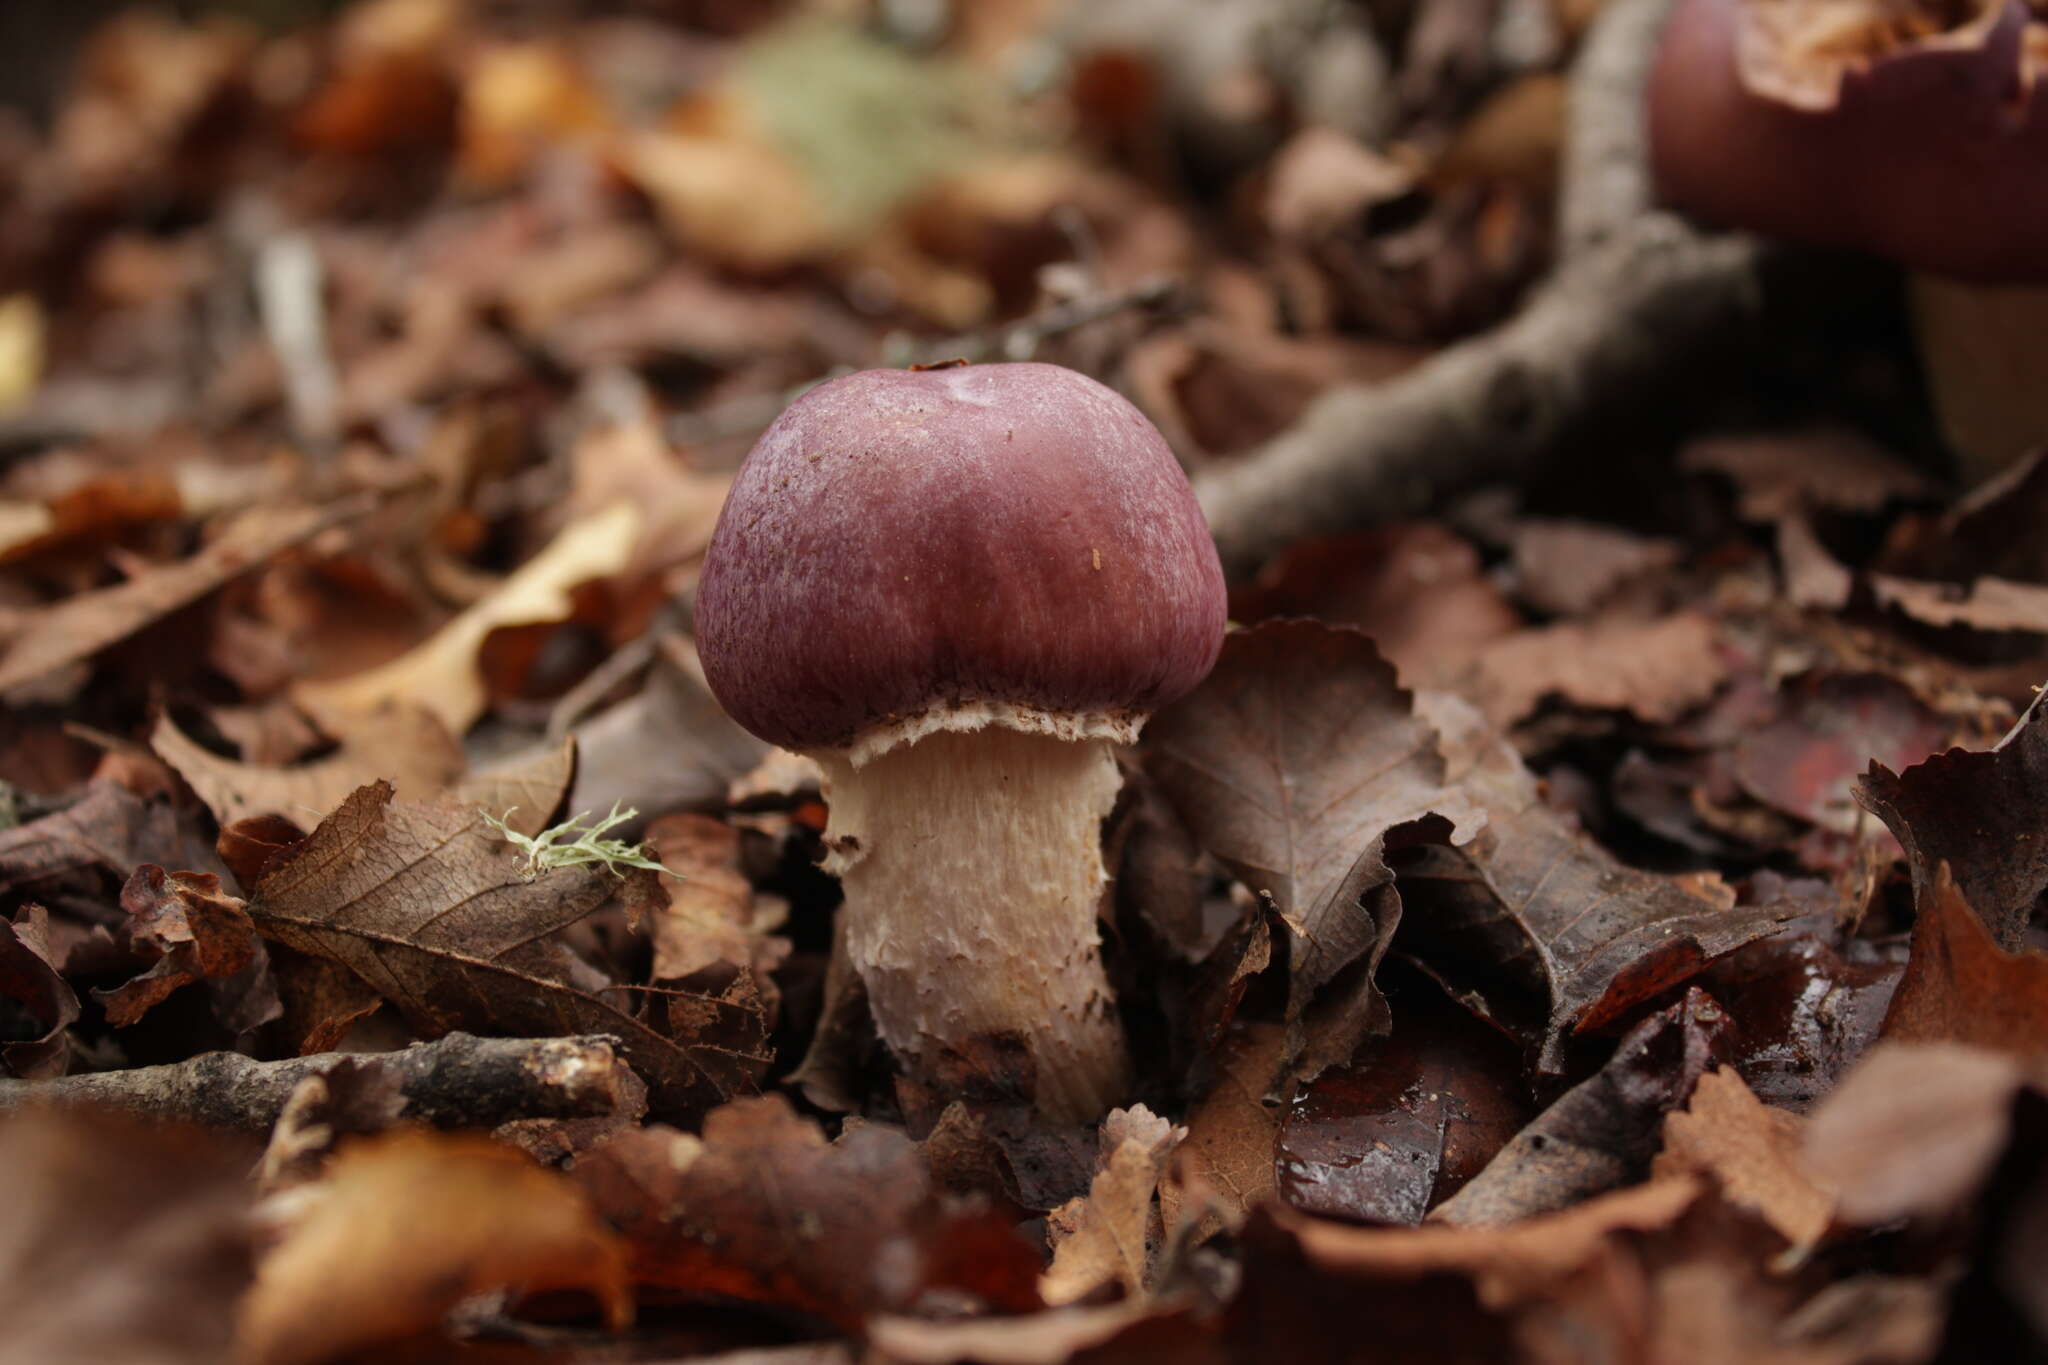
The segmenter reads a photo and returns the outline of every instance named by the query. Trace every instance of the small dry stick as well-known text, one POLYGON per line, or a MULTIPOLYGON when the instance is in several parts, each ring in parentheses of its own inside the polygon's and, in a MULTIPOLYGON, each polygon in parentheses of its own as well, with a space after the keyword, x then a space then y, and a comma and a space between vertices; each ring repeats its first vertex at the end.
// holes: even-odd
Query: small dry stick
POLYGON ((1704 235, 1670 215, 1650 211, 1642 96, 1668 0, 1610 0, 1573 74, 1570 148, 1563 190, 1564 264, 1519 313, 1494 329, 1453 345, 1395 380, 1374 387, 1338 387, 1319 397, 1297 424, 1251 454, 1201 474, 1195 485, 1229 573, 1240 578, 1295 540, 1411 515, 1485 481, 1523 476, 1567 445, 1571 435, 1620 410, 1646 410, 1663 399, 1697 356, 1757 318, 1760 245, 1748 238, 1704 235))
POLYGON ((611 1113, 621 1101, 625 1066, 611 1040, 600 1035, 536 1039, 487 1039, 459 1032, 384 1055, 324 1053, 266 1063, 219 1051, 176 1064, 67 1077, 46 1081, 0 1080, 0 1113, 41 1105, 91 1104, 217 1128, 256 1132, 269 1130, 300 1080, 321 1073, 343 1059, 393 1067, 400 1073, 407 1117, 439 1127, 492 1127, 515 1119, 588 1117, 611 1113))

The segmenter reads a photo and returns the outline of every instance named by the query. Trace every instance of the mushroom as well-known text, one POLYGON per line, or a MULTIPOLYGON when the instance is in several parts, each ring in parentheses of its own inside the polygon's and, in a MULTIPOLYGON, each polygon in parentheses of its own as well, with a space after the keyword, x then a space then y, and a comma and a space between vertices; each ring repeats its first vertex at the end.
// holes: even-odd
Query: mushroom
POLYGON ((2048 250, 2048 97, 2034 84, 2038 65, 2048 53, 2048 30, 2021 0, 1680 0, 1663 38, 1651 84, 1649 115, 1652 160, 1660 197, 1675 207, 1725 226, 1882 255, 1914 271, 1911 290, 1921 348, 1943 427, 1966 475, 1980 478, 2048 435, 2048 390, 2035 379, 2048 363, 2048 250))
POLYGON ((1203 679, 1220 651, 1227 606, 1219 560, 1185 476, 1162 437, 1133 405, 1097 381, 1054 365, 1020 363, 850 374, 808 391, 767 430, 740 469, 707 552, 697 598, 698 639, 706 680, 733 718, 762 739, 815 756, 827 776, 827 868, 842 880, 845 952, 864 983, 879 1034, 914 1077, 945 1091, 990 1065, 1054 1119, 1090 1121, 1125 1097, 1130 1072, 1112 991, 1099 953, 1100 825, 1120 790, 1117 746, 1133 741, 1147 716, 1203 679))

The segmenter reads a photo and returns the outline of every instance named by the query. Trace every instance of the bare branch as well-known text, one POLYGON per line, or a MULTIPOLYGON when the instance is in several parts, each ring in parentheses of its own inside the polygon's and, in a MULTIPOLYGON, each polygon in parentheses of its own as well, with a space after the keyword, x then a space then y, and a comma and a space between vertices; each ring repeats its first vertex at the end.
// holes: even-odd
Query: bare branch
POLYGON ((610 1113, 621 1101, 625 1067, 612 1040, 599 1036, 534 1039, 487 1039, 460 1032, 385 1055, 328 1053, 263 1063, 235 1053, 211 1052, 177 1064, 65 1077, 48 1081, 0 1080, 0 1114, 38 1105, 94 1104, 165 1120, 180 1120, 217 1128, 259 1132, 269 1130, 298 1082, 343 1060, 393 1067, 400 1073, 407 1117, 442 1127, 491 1127, 514 1119, 584 1117, 610 1113))

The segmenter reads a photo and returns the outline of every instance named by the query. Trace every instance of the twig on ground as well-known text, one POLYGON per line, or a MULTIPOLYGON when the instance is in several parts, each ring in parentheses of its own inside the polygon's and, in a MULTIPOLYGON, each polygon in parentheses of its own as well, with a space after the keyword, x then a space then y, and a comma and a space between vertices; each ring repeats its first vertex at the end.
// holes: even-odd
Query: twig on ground
POLYGON ((1243 577, 1279 549, 1301 538, 1416 513, 1479 482, 1522 475, 1560 449, 1566 437, 1617 411, 1651 410, 1693 359, 1756 317, 1762 300, 1756 277, 1762 249, 1751 239, 1703 235, 1672 216, 1650 212, 1641 95, 1667 0, 1614 0, 1605 8, 1574 75, 1573 142, 1563 193, 1570 240, 1583 247, 1521 311, 1494 329, 1451 346, 1397 379, 1371 388, 1339 387, 1318 398, 1296 425, 1253 453, 1200 475, 1196 487, 1229 572, 1243 577))
POLYGON ((0 1080, 0 1113, 41 1105, 89 1104, 222 1129, 258 1132, 271 1128, 298 1082, 347 1058, 360 1064, 390 1066, 400 1073, 406 1117, 441 1127, 490 1127, 516 1119, 585 1117, 608 1114, 621 1103, 626 1068, 612 1040, 597 1036, 538 1039, 486 1039, 460 1032, 388 1054, 323 1054, 263 1063, 235 1053, 208 1053, 177 1064, 65 1077, 48 1081, 0 1080))

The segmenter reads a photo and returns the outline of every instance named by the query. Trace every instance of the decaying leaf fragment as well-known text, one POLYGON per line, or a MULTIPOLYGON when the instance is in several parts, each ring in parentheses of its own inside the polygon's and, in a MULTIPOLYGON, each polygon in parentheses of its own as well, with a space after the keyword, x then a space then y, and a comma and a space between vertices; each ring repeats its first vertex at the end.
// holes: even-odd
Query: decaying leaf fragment
POLYGON ((1686 981, 1715 959, 1769 933, 1792 912, 1784 906, 1737 906, 1734 892, 1711 873, 1676 879, 1625 866, 1547 805, 1533 804, 1513 813, 1495 809, 1488 829, 1464 850, 1425 846, 1406 853, 1398 865, 1398 886, 1413 911, 1404 943, 1448 972, 1475 962, 1493 966, 1472 988, 1494 1017, 1526 1038, 1543 1073, 1560 1071, 1566 1034, 1610 1025, 1634 1006, 1686 981))
POLYGON ((706 1118, 701 1138, 656 1126, 625 1133, 578 1164, 574 1175, 631 1245, 635 1279, 692 1293, 764 1302, 817 1315, 852 1330, 871 1312, 908 1309, 928 1288, 963 1291, 998 1311, 1024 1311, 1038 1306, 1039 1253, 1001 1218, 940 1210, 919 1150, 902 1133, 875 1125, 857 1124, 833 1143, 777 1095, 724 1105, 706 1118))
POLYGON ((1053 1211, 1049 1218, 1053 1247, 1053 1259, 1039 1286, 1048 1304, 1064 1304, 1084 1299, 1105 1285, 1116 1284, 1128 1298, 1141 1298, 1151 1286, 1151 1251, 1158 1241, 1154 1197, 1173 1150, 1188 1133, 1140 1106, 1112 1111, 1101 1123, 1101 1159, 1089 1193, 1053 1211))
POLYGON ((1561 1096, 1510 1140, 1481 1172, 1430 1214, 1430 1222, 1461 1226, 1506 1226, 1535 1215, 1551 1213, 1643 1177, 1649 1171, 1665 1116, 1688 1102, 1698 1082, 1725 1055, 1732 1023, 1711 998, 1692 988, 1679 1002, 1636 1026, 1599 1071, 1561 1096))
POLYGON ((364 1141, 341 1152, 312 1192, 314 1201, 290 1222, 280 1244, 266 1256, 239 1317, 240 1357, 251 1365, 309 1365, 432 1328, 461 1298, 500 1287, 523 1291, 581 1289, 596 1297, 613 1329, 623 1328, 633 1315, 624 1249, 573 1183, 513 1149, 476 1137, 407 1132, 364 1141))
POLYGON ((1990 751, 1949 750, 1898 773, 1874 762, 1856 789, 1857 800, 1883 821, 1906 851, 1918 902, 1928 904, 1939 864, 1948 863, 1960 893, 2006 949, 2017 948, 2048 884, 2048 840, 2039 836, 2039 812, 2048 795, 2048 711, 2039 695, 2013 727, 1990 751))
POLYGON ((444 790, 460 776, 465 766, 460 748, 432 712, 406 701, 360 718, 335 754, 296 767, 277 767, 237 761, 205 749, 189 737, 168 714, 160 718, 150 738, 151 747, 188 782, 223 826, 256 815, 281 814, 307 826, 327 816, 358 788, 380 779, 390 780, 408 798, 429 797, 444 790))
MULTIPOLYGON (((1254 891, 1266 897, 1287 929, 1288 1022, 1299 1021, 1322 991, 1354 964, 1364 963, 1367 979, 1387 945, 1401 911, 1383 855, 1389 831, 1434 815, 1452 823, 1452 839, 1469 841, 1486 817, 1448 782, 1433 732, 1366 635, 1303 621, 1283 621, 1231 634, 1215 669, 1199 688, 1155 717, 1145 731, 1146 766, 1197 840, 1254 891)), ((1385 1007, 1368 981, 1359 1024, 1347 1041, 1386 1029, 1385 1007)), ((1350 1046, 1337 1046, 1308 1060, 1311 1071, 1347 1059, 1350 1046)))
POLYGON ((253 1257, 245 1154, 199 1130, 157 1122, 146 1125, 99 1112, 30 1113, 0 1120, 0 1171, 7 1197, 0 1199, 0 1358, 12 1365, 57 1365, 72 1362, 150 1362, 154 1365, 215 1365, 232 1358, 233 1307, 249 1285, 253 1257))
POLYGON ((210 543, 188 559, 151 568, 124 583, 76 595, 31 616, 0 654, 0 692, 38 681, 61 667, 90 657, 322 531, 365 515, 374 504, 368 499, 352 499, 325 507, 262 507, 237 515, 210 543))
POLYGON ((2038 952, 2012 953, 2001 948, 1956 885, 1944 863, 1920 902, 1907 964, 1879 1035, 1889 1041, 1912 1043, 1957 1043, 2026 1056, 2048 1055, 2048 957, 2038 952))
MULTIPOLYGON (((134 1024, 152 1007, 182 986, 202 980, 221 981, 244 972, 260 961, 260 945, 243 901, 224 892, 219 877, 210 873, 169 873, 153 864, 139 867, 122 893, 122 906, 130 917, 126 927, 130 940, 160 955, 146 973, 101 996, 110 1022, 122 1026, 134 1024)), ((273 995, 268 1004, 274 1013, 278 1005, 273 995)))
POLYGON ((566 868, 528 881, 511 846, 491 830, 476 807, 394 802, 388 782, 357 791, 304 842, 269 862, 252 894, 249 909, 263 935, 301 952, 343 964, 401 1011, 413 1027, 431 1036, 460 1027, 483 1032, 617 1034, 651 1091, 657 1111, 702 1112, 720 1099, 751 1090, 767 1059, 759 1000, 742 977, 717 993, 676 991, 665 994, 671 1018, 687 1020, 680 1032, 650 1023, 633 1010, 633 996, 577 960, 554 936, 614 895, 653 896, 652 874, 637 873, 622 883, 598 867, 566 868))
POLYGON ((484 712, 488 699, 478 668, 478 651, 489 632, 504 627, 560 620, 570 614, 569 591, 577 585, 621 571, 633 554, 643 513, 630 503, 618 502, 572 523, 493 591, 409 652, 375 669, 336 681, 300 684, 292 694, 308 710, 320 718, 372 711, 393 703, 417 704, 432 712, 452 735, 462 735, 484 712))
POLYGON ((64 1031, 80 1017, 79 1000, 58 969, 48 942, 48 912, 33 904, 18 912, 13 920, 0 919, 0 996, 43 1030, 37 1035, 0 1043, 0 1061, 11 1075, 34 1078, 63 1073, 70 1048, 64 1031))
POLYGON ((1801 1116, 1762 1104, 1731 1067, 1723 1067, 1700 1078, 1687 1108, 1668 1114, 1663 1127, 1664 1146, 1652 1168, 1658 1177, 1692 1171, 1712 1178, 1729 1201, 1754 1212, 1796 1248, 1811 1247, 1827 1231, 1833 1215, 1834 1192, 1809 1169, 1801 1151, 1806 1121, 1801 1116))

